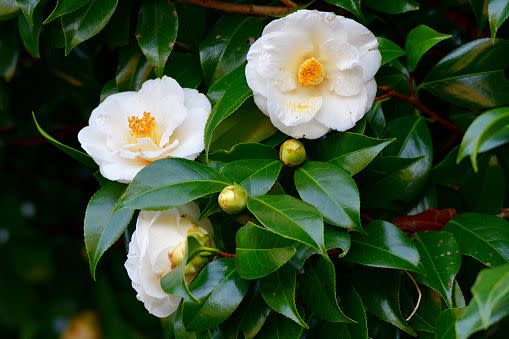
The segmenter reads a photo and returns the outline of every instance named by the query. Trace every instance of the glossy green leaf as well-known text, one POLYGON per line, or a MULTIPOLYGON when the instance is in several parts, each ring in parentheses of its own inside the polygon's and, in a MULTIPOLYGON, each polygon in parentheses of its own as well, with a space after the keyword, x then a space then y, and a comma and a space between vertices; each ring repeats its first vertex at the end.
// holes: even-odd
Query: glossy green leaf
POLYGON ((135 90, 139 90, 144 82, 149 78, 152 73, 153 69, 141 52, 137 46, 130 46, 120 50, 119 57, 119 64, 115 79, 119 91, 135 90))
POLYGON ((404 50, 395 43, 387 38, 381 37, 377 37, 379 45, 379 50, 382 56, 381 65, 383 65, 402 56, 406 54, 405 50, 404 50))
POLYGON ((501 218, 491 215, 472 213, 465 213, 459 215, 453 219, 445 226, 444 230, 453 233, 461 249, 461 253, 472 257, 478 260, 482 263, 488 266, 497 266, 509 262, 509 222, 501 218))
POLYGON ((363 2, 366 6, 370 8, 384 13, 393 14, 398 14, 410 11, 419 10, 419 4, 412 0, 364 0, 363 2))
POLYGON ((340 258, 344 257, 348 252, 351 246, 351 242, 349 233, 344 230, 341 230, 335 227, 330 226, 325 224, 324 231, 324 243, 327 250, 332 249, 341 249, 341 253, 338 254, 337 257, 340 258))
POLYGON ((282 166, 281 162, 277 160, 257 159, 249 160, 239 160, 226 164, 221 172, 223 175, 232 181, 237 183, 246 189, 249 197, 255 197, 261 195, 266 194, 274 184, 277 179, 282 166))
POLYGON ((498 146, 505 142, 505 143, 509 142, 509 138, 497 138, 500 132, 504 132, 508 130, 509 126, 509 107, 500 107, 502 108, 491 109, 477 117, 474 121, 468 128, 463 137, 457 157, 457 164, 465 157, 469 156, 473 167, 476 172, 478 171, 477 158, 478 154, 487 143, 491 143, 490 148, 498 146), (493 143, 494 139, 498 142, 493 143))
POLYGON ((451 35, 445 34, 440 33, 425 25, 419 25, 410 31, 406 37, 405 48, 407 56, 407 66, 409 71, 414 71, 418 63, 421 58, 428 50, 441 41, 448 39, 452 37, 451 35))
POLYGON ((450 232, 420 232, 415 234, 417 248, 421 258, 421 266, 424 273, 417 276, 418 281, 438 291, 442 296, 448 307, 453 307, 452 296, 455 277, 460 268, 461 258, 458 244, 450 232))
POLYGON ((463 45, 450 53, 433 67, 419 87, 448 102, 471 109, 480 108, 487 108, 509 104, 509 97, 505 94, 509 93, 509 81, 504 74, 509 56, 509 41, 500 39, 494 40, 486 38, 472 41, 463 45))
POLYGON ((86 4, 92 0, 57 0, 57 3, 50 15, 44 20, 44 24, 48 24, 55 19, 69 13, 73 12, 78 9, 82 7, 86 4))
POLYGON ((204 138, 205 142, 205 150, 207 155, 208 153, 214 132, 220 123, 237 110, 247 98, 253 95, 253 94, 246 81, 244 66, 242 66, 231 73, 214 87, 210 89, 217 93, 221 93, 219 99, 215 104, 210 115, 205 128, 205 134, 204 138))
POLYGON ((469 304, 456 322, 456 332, 459 339, 467 338, 469 335, 482 329, 486 329, 490 326, 509 314, 509 264, 505 264, 494 268, 485 269, 480 272, 472 288, 473 297, 469 304))
POLYGON ((304 273, 300 279, 301 288, 303 292, 302 294, 303 302, 307 305, 309 310, 321 319, 332 322, 353 322, 353 320, 346 316, 340 308, 337 301, 336 290, 336 279, 335 268, 331 261, 320 256, 317 256, 307 261, 304 267, 304 273))
POLYGON ((31 26, 33 22, 32 20, 34 11, 37 6, 41 0, 16 0, 17 3, 19 7, 22 11, 26 19, 30 26, 31 26))
POLYGON ((318 209, 326 221, 337 226, 357 230, 361 230, 360 219, 360 200, 357 186, 349 174, 340 168, 332 164, 317 162, 307 162, 295 171, 295 184, 301 198, 318 209))
POLYGON ((297 324, 293 321, 286 317, 278 314, 279 313, 272 312, 269 316, 258 336, 259 338, 268 339, 279 339, 283 338, 288 339, 300 339, 304 328, 297 324))
POLYGON ((301 317, 298 311, 295 303, 296 271, 291 265, 285 265, 270 275, 262 278, 260 288, 263 298, 272 309, 285 316, 291 319, 304 328, 308 328, 308 326, 301 317))
POLYGON ((245 338, 250 339, 255 337, 264 325, 270 312, 270 308, 263 299, 258 289, 252 289, 256 292, 247 295, 239 307, 236 312, 240 311, 240 315, 238 318, 234 318, 235 314, 230 318, 235 326, 238 326, 237 333, 241 331, 245 338))
POLYGON ((164 74, 165 74, 173 78, 184 88, 197 88, 201 83, 203 79, 203 76, 198 58, 194 55, 181 53, 173 50, 165 66, 164 74))
POLYGON ((174 4, 165 0, 150 0, 144 2, 139 11, 136 32, 136 38, 144 54, 151 65, 154 66, 156 74, 160 78, 163 74, 165 65, 172 50, 177 36, 178 24, 178 16, 174 4))
POLYGON ((311 156, 322 161, 327 161, 344 169, 353 175, 359 172, 363 169, 386 147, 395 139, 377 139, 355 133, 345 132, 328 136, 327 138, 319 141, 316 145, 311 156))
POLYGON ((419 254, 415 246, 401 230, 391 223, 383 221, 375 221, 365 226, 365 230, 366 234, 351 234, 351 247, 348 253, 345 257, 346 260, 360 264, 375 267, 391 268, 407 270, 419 272, 418 264, 420 259, 419 254))
POLYGON ((305 203, 300 200, 287 195, 267 195, 248 199, 247 207, 265 227, 277 234, 289 239, 292 239, 307 245, 319 252, 322 252, 325 256, 323 229, 323 221, 319 212, 312 206, 305 203))
POLYGON ((218 21, 208 34, 205 40, 200 43, 200 58, 206 82, 211 85, 225 76, 237 68, 245 62, 247 52, 250 46, 261 33, 263 26, 263 20, 254 17, 230 15, 224 17, 218 21))
POLYGON ((273 272, 290 260, 295 253, 294 242, 288 239, 279 236, 261 227, 250 222, 238 230, 236 237, 236 242, 237 246, 236 253, 237 257, 235 262, 240 276, 244 279, 255 279, 263 277, 273 272))
POLYGON ((42 9, 38 8, 33 12, 32 25, 28 22, 25 16, 18 16, 18 29, 24 45, 26 49, 33 57, 38 58, 40 57, 39 50, 39 37, 41 29, 42 23, 42 9))
POLYGON ((231 315, 241 302, 248 290, 249 282, 240 278, 236 270, 233 259, 229 258, 222 258, 213 261, 205 267, 191 283, 189 286, 192 294, 200 302, 184 301, 183 318, 185 326, 188 330, 200 331, 208 329, 218 325, 231 315))
POLYGON ((258 143, 243 143, 236 145, 229 150, 222 150, 214 152, 209 154, 209 159, 215 161, 220 161, 226 163, 232 162, 233 161, 245 159, 248 153, 250 159, 279 159, 278 152, 274 148, 267 145, 262 144, 258 143))
POLYGON ((191 292, 187 282, 185 271, 187 264, 199 253, 202 246, 198 240, 192 236, 186 238, 186 246, 181 264, 163 276, 160 280, 160 286, 167 294, 178 296, 195 301, 197 301, 196 297, 191 292))
POLYGON ((62 28, 64 33, 65 43, 65 54, 68 55, 73 48, 92 37, 102 30, 106 25, 115 11, 118 1, 119 0, 92 0, 80 10, 65 15, 61 17, 62 28))
POLYGON ((458 339, 455 328, 456 321, 460 316, 463 310, 454 308, 452 309, 447 309, 440 313, 438 317, 435 325, 436 339, 458 339))
POLYGON ((96 167, 95 163, 89 155, 63 144, 58 141, 45 132, 38 123, 35 117, 35 113, 33 111, 32 114, 33 120, 36 127, 40 134, 52 144, 70 156, 84 165, 88 167, 96 167))
POLYGON ((110 182, 93 195, 86 209, 84 223, 84 231, 85 243, 88 255, 92 277, 95 279, 95 272, 98 261, 110 246, 114 244, 122 234, 133 216, 133 210, 125 209, 115 210, 115 206, 120 197, 126 189, 126 185, 114 182, 110 182))
POLYGON ((347 10, 354 14, 357 18, 363 19, 363 14, 361 8, 361 0, 325 0, 326 2, 347 10))
POLYGON ((506 0, 489 0, 488 10, 491 35, 492 38, 495 38, 497 31, 499 28, 509 16, 509 2, 506 0))
POLYGON ((160 210, 181 205, 206 195, 220 191, 226 186, 230 184, 225 178, 216 171, 209 167, 200 163, 180 158, 166 158, 152 163, 141 170, 136 176, 130 184, 120 203, 122 207, 128 207, 134 209, 139 209, 160 210))

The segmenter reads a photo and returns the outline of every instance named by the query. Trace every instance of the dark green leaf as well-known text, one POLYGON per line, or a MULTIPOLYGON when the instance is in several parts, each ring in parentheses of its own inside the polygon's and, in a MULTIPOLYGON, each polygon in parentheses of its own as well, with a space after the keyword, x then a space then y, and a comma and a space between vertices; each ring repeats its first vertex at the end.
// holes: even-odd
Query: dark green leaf
POLYGON ((468 128, 461 143, 457 158, 457 164, 465 157, 469 156, 473 167, 476 172, 478 171, 477 160, 478 153, 482 151, 483 147, 486 151, 503 144, 509 142, 509 107, 502 107, 486 111, 474 120, 474 121, 468 128), (502 139, 498 137, 502 135, 502 139), (489 147, 485 147, 490 143, 489 147))
POLYGON ((26 49, 33 57, 38 58, 40 57, 39 52, 39 37, 41 29, 42 23, 42 8, 37 8, 33 14, 33 20, 32 25, 28 22, 25 16, 18 16, 18 29, 24 45, 26 49))
POLYGON ((357 230, 361 230, 360 219, 360 200, 358 190, 355 183, 348 173, 336 166, 331 164, 318 162, 306 162, 303 166, 299 167, 295 173, 295 184, 301 198, 318 209, 326 221, 340 227, 357 230))
POLYGON ((448 306, 453 308, 452 296, 454 281, 460 267, 461 258, 458 245, 450 232, 421 232, 415 234, 417 248, 421 258, 421 266, 424 274, 416 276, 420 282, 434 289, 440 293, 448 306))
POLYGON ((261 33, 263 26, 263 21, 257 18, 246 16, 231 16, 225 16, 219 20, 209 33, 206 38, 200 45, 200 58, 206 82, 211 85, 225 76, 244 63, 248 49, 252 43, 261 33))
POLYGON ((410 31, 406 37, 405 48, 407 56, 407 67, 410 72, 414 71, 418 63, 421 58, 428 50, 441 41, 453 37, 450 35, 440 33, 425 25, 419 25, 410 31))
POLYGON ((96 267, 99 260, 109 247, 114 244, 124 231, 131 219, 134 211, 129 209, 114 210, 116 204, 120 197, 125 191, 126 185, 114 182, 110 182, 96 192, 91 199, 86 209, 84 223, 84 231, 85 243, 88 255, 91 273, 94 279, 96 267))
POLYGON ((320 256, 316 256, 308 261, 304 267, 304 273, 300 279, 303 302, 307 305, 309 310, 321 319, 332 322, 353 322, 352 319, 348 318, 339 307, 336 297, 336 276, 334 266, 330 260, 320 256))
POLYGON ((220 161, 226 163, 232 162, 233 161, 245 159, 248 153, 250 159, 279 159, 277 151, 273 148, 269 146, 263 144, 255 143, 243 143, 236 145, 229 150, 222 150, 214 152, 209 154, 209 159, 215 161, 220 161))
POLYGON ((367 166, 381 151, 391 143, 395 139, 377 139, 354 133, 346 132, 329 136, 325 139, 321 140, 317 143, 312 156, 318 160, 327 161, 344 169, 353 175, 357 173, 367 166))
POLYGON ((262 278, 260 288, 263 298, 271 308, 291 319, 304 328, 308 328, 308 326, 301 317, 297 309, 295 302, 296 270, 290 265, 285 265, 270 275, 262 278))
POLYGON ((368 7, 375 10, 385 13, 392 14, 397 14, 420 9, 419 8, 419 4, 412 0, 364 0, 364 4, 368 7))
POLYGON ((365 226, 366 235, 362 234, 351 234, 351 247, 345 259, 360 264, 376 267, 391 268, 409 270, 419 273, 418 264, 420 259, 419 254, 415 246, 401 230, 391 223, 383 221, 375 221, 365 226))
POLYGON ((135 90, 139 90, 144 82, 149 78, 154 68, 150 65, 137 46, 130 46, 119 50, 119 65, 116 73, 116 77, 115 79, 119 91, 135 90))
POLYGON ((446 56, 430 71, 419 88, 426 89, 436 96, 451 103, 471 109, 478 108, 487 108, 509 104, 509 81, 504 74, 509 56, 509 41, 500 39, 494 40, 487 38, 472 41, 463 45, 446 56))
POLYGON ((477 31, 478 33, 482 32, 487 21, 488 17, 488 4, 489 0, 469 0, 469 2, 476 17, 477 23, 477 31))
POLYGON ((235 268, 233 259, 227 258, 215 260, 206 266, 191 283, 189 287, 191 292, 200 302, 184 301, 183 319, 186 328, 190 330, 201 331, 218 325, 231 315, 243 299, 248 289, 249 282, 240 278, 235 268))
POLYGON ((15 73, 17 64, 18 64, 19 52, 16 41, 16 35, 7 35, 7 34, 0 39, 0 76, 3 76, 8 82, 15 73))
POLYGON ((120 203, 122 207, 127 207, 135 209, 141 209, 160 210, 181 205, 206 195, 220 191, 230 183, 216 171, 205 165, 185 159, 177 158, 168 158, 159 160, 148 165, 139 172, 130 184, 120 203))
POLYGON ((240 276, 244 279, 255 279, 263 277, 273 272, 290 260, 295 253, 294 242, 285 238, 279 236, 265 229, 250 222, 238 230, 236 237, 236 242, 237 246, 236 253, 236 264, 240 276))
POLYGON ((247 339, 254 338, 258 333, 264 324, 270 312, 270 308, 263 299, 261 295, 258 290, 252 296, 249 300, 244 299, 244 301, 239 308, 243 308, 242 316, 237 322, 242 332, 247 339))
POLYGON ((349 233, 343 230, 327 225, 325 225, 324 230, 324 240, 325 246, 327 250, 332 249, 338 248, 342 250, 340 254, 336 257, 340 258, 344 257, 348 252, 350 248, 351 242, 349 233))
POLYGON ((154 66, 157 77, 162 77, 166 62, 172 50, 177 36, 178 24, 178 19, 175 7, 172 3, 165 0, 150 0, 144 2, 140 10, 138 17, 136 33, 136 38, 144 54, 151 65, 154 66))
POLYGON ((267 319, 262 329, 257 337, 265 339, 279 339, 283 338, 288 339, 297 339, 301 338, 303 328, 291 320, 286 317, 282 316, 277 313, 272 312, 267 319))
POLYGON ((361 10, 361 0, 324 0, 327 2, 334 5, 347 10, 354 14, 357 18, 363 19, 363 14, 361 10))
POLYGON ((164 73, 169 76, 175 79, 179 83, 181 87, 186 88, 197 88, 201 83, 203 79, 203 75, 201 69, 198 58, 194 55, 181 53, 174 51, 172 51, 165 68, 164 73))
POLYGON ((96 167, 95 163, 89 155, 61 143, 52 137, 43 130, 38 123, 35 117, 35 113, 32 111, 32 116, 37 129, 42 136, 55 146, 70 156, 84 165, 88 167, 96 167))
POLYGON ((281 162, 278 160, 254 159, 252 160, 240 160, 234 161, 225 165, 221 172, 226 177, 232 181, 237 183, 246 189, 249 197, 253 197, 266 194, 274 184, 277 179, 282 166, 281 162))
POLYGON ((457 339, 455 327, 456 321, 460 316, 463 310, 460 309, 447 309, 440 313, 437 319, 435 327, 435 333, 436 331, 435 339, 457 339))
POLYGON ((453 233, 461 249, 462 254, 468 255, 475 258, 485 265, 492 266, 500 265, 509 262, 509 222, 499 217, 484 214, 470 213, 466 213, 457 216, 447 224, 444 230, 453 233))
POLYGON ((45 19, 44 24, 47 24, 57 18, 69 13, 73 12, 78 9, 82 7, 86 4, 92 0, 58 0, 55 7, 49 16, 45 19))
POLYGON ((499 28, 509 16, 509 2, 506 0, 489 0, 488 10, 490 26, 491 33, 491 37, 495 39, 497 31, 499 28))
POLYGON ((30 26, 34 23, 32 21, 34 10, 41 0, 16 0, 16 1, 21 9, 26 19, 30 26))
POLYGON ((300 200, 287 195, 266 195, 248 199, 247 207, 263 225, 272 231, 284 237, 298 241, 309 246, 325 255, 323 232, 323 221, 319 212, 312 206, 305 203, 300 200))
POLYGON ((392 41, 383 37, 378 37, 379 47, 380 52, 382 56, 381 66, 393 60, 405 55, 406 53, 402 48, 392 41))

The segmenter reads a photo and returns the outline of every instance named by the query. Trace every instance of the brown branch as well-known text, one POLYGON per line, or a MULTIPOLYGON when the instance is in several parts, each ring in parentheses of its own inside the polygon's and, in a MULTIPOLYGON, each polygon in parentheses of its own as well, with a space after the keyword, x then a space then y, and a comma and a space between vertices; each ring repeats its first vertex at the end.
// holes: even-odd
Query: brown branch
POLYGON ((216 253, 218 254, 218 255, 223 258, 235 258, 236 256, 236 254, 221 252, 223 251, 220 251, 216 253))
POLYGON ((232 13, 255 16, 282 16, 287 14, 293 11, 293 7, 271 6, 260 5, 246 4, 228 3, 220 1, 214 0, 176 0, 180 3, 196 5, 202 7, 214 9, 228 13, 232 13))
POLYGON ((291 8, 295 8, 299 6, 294 2, 291 0, 281 0, 281 4, 282 3, 287 7, 291 8))

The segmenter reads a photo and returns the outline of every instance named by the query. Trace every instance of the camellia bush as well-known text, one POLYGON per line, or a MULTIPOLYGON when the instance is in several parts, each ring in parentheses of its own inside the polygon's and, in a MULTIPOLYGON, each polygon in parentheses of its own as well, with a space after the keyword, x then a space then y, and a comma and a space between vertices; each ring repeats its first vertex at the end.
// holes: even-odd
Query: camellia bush
MULTIPOLYGON (((33 123, 43 137, 82 164, 86 175, 95 177, 98 186, 84 213, 84 239, 92 277, 101 276, 99 260, 117 240, 126 241, 125 268, 137 298, 151 315, 164 319, 166 335, 171 338, 383 338, 416 337, 431 338, 504 337, 509 321, 509 189, 509 49, 508 30, 509 1, 505 0, 337 0, 261 2, 206 0, 73 0, 0 0, 0 72, 5 86, 19 78, 29 85, 31 71, 63 79, 68 85, 38 84, 45 105, 33 108, 33 123), (53 111, 62 111, 62 102, 75 106, 81 123, 73 133, 74 143, 64 143, 46 127, 53 111)), ((66 191, 81 189, 67 185, 66 191)))

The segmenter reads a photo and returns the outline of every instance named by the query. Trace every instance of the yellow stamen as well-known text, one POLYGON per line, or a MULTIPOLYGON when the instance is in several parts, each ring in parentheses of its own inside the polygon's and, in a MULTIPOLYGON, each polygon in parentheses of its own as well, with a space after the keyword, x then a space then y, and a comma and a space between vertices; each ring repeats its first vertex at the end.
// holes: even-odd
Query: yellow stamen
POLYGON ((129 127, 131 131, 131 135, 135 138, 145 138, 150 137, 153 133, 156 126, 156 122, 152 115, 148 112, 144 112, 142 118, 140 118, 133 116, 128 117, 129 127))
POLYGON ((312 57, 305 60, 300 66, 298 72, 298 81, 301 86, 316 85, 320 84, 324 79, 325 75, 323 67, 319 61, 316 58, 312 57))

